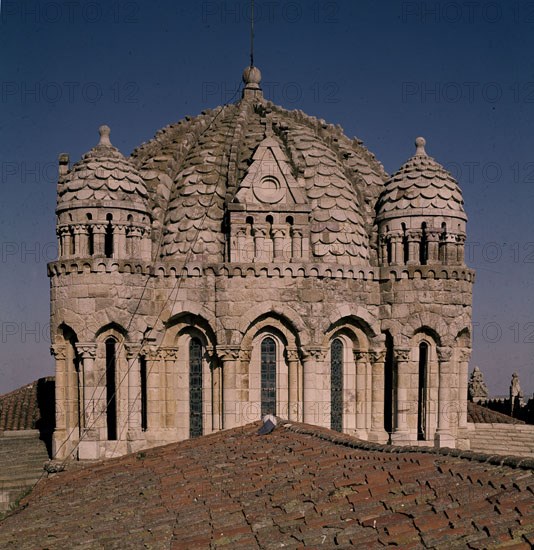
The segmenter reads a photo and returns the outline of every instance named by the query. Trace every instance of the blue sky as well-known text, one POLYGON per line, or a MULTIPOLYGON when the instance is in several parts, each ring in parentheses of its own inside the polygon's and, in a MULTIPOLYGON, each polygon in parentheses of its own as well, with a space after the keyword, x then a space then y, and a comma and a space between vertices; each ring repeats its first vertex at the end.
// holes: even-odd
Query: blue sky
MULTIPOLYGON (((512 371, 517 370, 525 393, 534 393, 534 56, 534 0, 481 1, 257 0, 255 62, 262 71, 264 95, 287 108, 297 108, 343 127, 348 137, 359 136, 391 174, 414 152, 413 139, 420 134, 427 138, 427 151, 446 166, 461 183, 469 219, 466 261, 478 271, 474 294, 474 350, 471 365, 481 367, 493 395, 507 393, 512 371)), ((53 372, 48 333, 49 289, 45 263, 55 258, 55 189, 58 153, 68 152, 73 162, 98 141, 98 125, 110 124, 113 142, 126 155, 165 125, 230 100, 239 86, 242 69, 249 63, 249 1, 145 1, 107 0, 87 1, 2 1, 0 20, 0 256, 0 394, 53 372)))

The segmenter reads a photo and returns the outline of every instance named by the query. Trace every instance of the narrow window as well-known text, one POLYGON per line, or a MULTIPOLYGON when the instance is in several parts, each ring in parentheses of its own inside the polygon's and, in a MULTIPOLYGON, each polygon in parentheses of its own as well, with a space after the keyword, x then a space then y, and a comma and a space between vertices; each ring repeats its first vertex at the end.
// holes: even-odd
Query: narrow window
POLYGON ((426 400, 427 386, 426 382, 427 378, 428 358, 428 345, 426 342, 422 342, 419 346, 419 373, 418 396, 418 440, 425 440, 427 435, 426 418, 426 400))
POLYGON ((409 248, 407 235, 406 230, 406 226, 403 222, 401 225, 403 234, 402 235, 403 257, 403 263, 407 265, 409 258, 409 248))
POLYGON ((106 409, 107 425, 107 432, 108 440, 117 440, 117 417, 116 382, 116 341, 112 338, 108 338, 105 343, 106 351, 106 401, 107 405, 106 409))
POLYGON ((393 339, 390 333, 386 332, 385 334, 386 338, 385 376, 384 387, 384 428, 387 433, 392 433, 394 428, 394 405, 396 402, 396 394, 395 390, 396 386, 395 367, 393 348, 393 339))
POLYGON ((202 344, 198 338, 192 338, 189 347, 189 382, 190 404, 190 438, 200 437, 203 433, 203 405, 202 392, 203 388, 202 365, 202 357, 203 353, 202 344))
POLYGON ((141 397, 140 395, 141 403, 141 427, 142 431, 146 431, 148 427, 147 402, 147 371, 146 358, 141 356, 140 361, 140 373, 141 397))
POLYGON ((104 240, 104 247, 105 257, 109 258, 113 257, 114 248, 113 235, 112 216, 111 214, 107 214, 106 218, 108 222, 106 229, 104 240))
POLYGON ((343 425, 343 345, 340 339, 335 339, 331 345, 331 429, 342 433, 343 425))
POLYGON ((426 265, 428 260, 428 247, 427 230, 427 226, 425 222, 423 222, 421 228, 421 232, 420 255, 420 265, 426 265))
POLYGON ((261 416, 269 414, 276 415, 276 344, 273 338, 267 337, 261 342, 261 416))

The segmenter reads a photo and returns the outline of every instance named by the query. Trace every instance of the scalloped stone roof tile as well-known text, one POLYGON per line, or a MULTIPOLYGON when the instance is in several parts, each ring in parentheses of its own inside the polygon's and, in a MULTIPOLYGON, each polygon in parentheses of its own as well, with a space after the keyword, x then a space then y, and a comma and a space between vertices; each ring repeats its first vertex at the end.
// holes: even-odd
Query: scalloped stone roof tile
POLYGON ((464 204, 461 192, 457 182, 445 168, 432 158, 427 155, 424 149, 425 142, 424 138, 418 138, 416 142, 417 148, 416 154, 412 157, 394 174, 386 181, 384 190, 378 201, 377 208, 380 217, 389 217, 397 211, 408 209, 433 209, 448 210, 454 215, 465 218, 464 204))
POLYGON ((148 196, 145 184, 142 178, 132 162, 121 154, 109 141, 109 130, 108 126, 102 126, 100 130, 101 138, 99 144, 92 149, 82 157, 65 176, 61 177, 58 186, 58 207, 78 201, 95 200, 126 200, 140 203, 141 205, 146 206, 148 196))

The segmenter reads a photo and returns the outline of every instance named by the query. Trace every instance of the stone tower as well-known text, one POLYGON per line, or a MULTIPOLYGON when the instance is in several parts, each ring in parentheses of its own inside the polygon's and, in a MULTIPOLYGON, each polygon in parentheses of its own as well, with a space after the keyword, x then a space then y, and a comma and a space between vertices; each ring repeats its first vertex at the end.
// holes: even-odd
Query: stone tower
POLYGON ((51 326, 56 367, 56 429, 53 447, 56 457, 98 458, 112 456, 251 422, 267 413, 323 426, 373 441, 406 444, 466 446, 467 366, 470 351, 471 289, 475 274, 464 265, 465 215, 460 189, 452 177, 424 151, 424 140, 418 137, 416 154, 392 178, 359 140, 346 138, 341 129, 298 111, 288 111, 263 99, 260 70, 253 66, 245 69, 242 100, 166 127, 127 158, 111 145, 108 127, 101 127, 100 143, 70 169, 65 154, 60 159, 57 217, 60 257, 49 265, 51 284, 51 326))

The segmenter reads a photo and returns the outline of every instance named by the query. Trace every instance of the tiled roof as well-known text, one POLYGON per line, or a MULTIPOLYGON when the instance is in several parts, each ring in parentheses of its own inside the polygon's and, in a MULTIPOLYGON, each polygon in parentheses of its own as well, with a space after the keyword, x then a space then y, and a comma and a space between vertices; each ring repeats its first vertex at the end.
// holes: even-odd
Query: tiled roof
POLYGON ((164 229, 162 256, 172 256, 190 251, 192 255, 207 255, 213 261, 222 261, 225 241, 222 229, 225 204, 231 202, 251 162, 254 153, 271 128, 283 144, 284 152, 294 171, 293 177, 303 183, 311 210, 310 228, 314 255, 328 261, 359 264, 369 262, 369 235, 373 222, 375 204, 386 176, 382 166, 359 141, 347 139, 340 128, 308 116, 300 111, 288 111, 258 97, 255 101, 245 100, 186 119, 163 129, 148 143, 135 150, 131 157, 146 182, 155 213, 164 229))
POLYGON ((416 142, 417 148, 416 154, 407 161, 385 184, 385 189, 378 202, 379 217, 384 218, 391 217, 395 212, 407 209, 417 210, 422 209, 427 210, 427 215, 433 212, 445 211, 460 218, 465 219, 462 194, 456 181, 444 167, 427 154, 424 148, 425 142, 424 138, 418 138, 416 142))
POLYGON ((404 548, 485 548, 503 545, 528 549, 534 542, 534 461, 505 459, 466 452, 380 446, 323 429, 297 424, 282 426, 267 436, 258 436, 255 424, 122 457, 60 474, 39 484, 19 512, 4 520, 0 529, 1 548, 193 548, 330 548, 400 546, 404 548))
POLYGON ((472 423, 489 423, 520 424, 524 424, 524 422, 509 416, 469 401, 468 404, 468 421, 472 423))
POLYGON ((0 396, 0 431, 5 430, 30 430, 36 428, 36 423, 40 416, 37 398, 37 381, 29 384, 4 395, 0 396))
POLYGON ((109 140, 109 128, 103 125, 100 129, 101 139, 98 145, 85 154, 81 160, 73 166, 69 173, 60 178, 58 186, 58 206, 78 201, 101 201, 122 200, 138 202, 141 207, 146 207, 147 191, 144 183, 137 170, 129 159, 123 156, 118 149, 113 146, 109 140))

